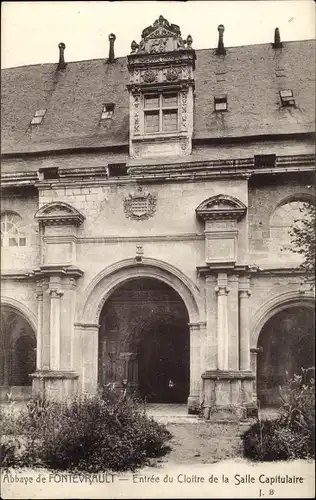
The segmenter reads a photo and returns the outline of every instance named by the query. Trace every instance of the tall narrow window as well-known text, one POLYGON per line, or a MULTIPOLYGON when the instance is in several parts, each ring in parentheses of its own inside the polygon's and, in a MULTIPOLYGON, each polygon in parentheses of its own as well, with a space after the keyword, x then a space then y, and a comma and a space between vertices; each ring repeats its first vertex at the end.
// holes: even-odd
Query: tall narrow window
POLYGON ((178 93, 164 93, 162 94, 144 95, 144 119, 145 133, 167 132, 178 131, 178 93))
POLYGON ((21 230, 19 226, 22 220, 20 216, 14 212, 5 212, 1 214, 1 247, 13 247, 26 246, 26 239, 25 235, 21 230))

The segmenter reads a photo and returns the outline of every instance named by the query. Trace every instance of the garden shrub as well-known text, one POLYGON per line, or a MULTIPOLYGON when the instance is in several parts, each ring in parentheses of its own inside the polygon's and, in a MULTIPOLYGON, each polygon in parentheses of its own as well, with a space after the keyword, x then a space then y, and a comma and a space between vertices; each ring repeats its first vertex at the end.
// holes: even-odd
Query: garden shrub
POLYGON ((149 459, 165 454, 168 450, 167 441, 172 437, 166 427, 148 418, 139 403, 130 398, 123 398, 116 395, 111 391, 103 389, 99 394, 93 396, 79 395, 69 401, 63 402, 36 400, 31 401, 23 417, 23 433, 28 437, 23 454, 24 465, 42 465, 54 469, 96 472, 108 469, 115 471, 134 469, 148 463, 149 459))
POLYGON ((246 457, 254 460, 269 461, 303 458, 313 458, 315 454, 315 384, 314 369, 301 370, 301 375, 296 375, 290 380, 287 385, 281 389, 281 404, 278 417, 272 420, 257 420, 243 435, 243 439, 244 453, 246 457))

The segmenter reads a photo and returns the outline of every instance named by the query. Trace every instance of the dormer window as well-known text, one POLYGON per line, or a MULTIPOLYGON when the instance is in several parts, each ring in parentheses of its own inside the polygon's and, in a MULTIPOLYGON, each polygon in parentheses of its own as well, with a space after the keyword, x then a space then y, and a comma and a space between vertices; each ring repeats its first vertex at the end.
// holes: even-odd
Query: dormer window
POLYGON ((293 96, 293 91, 289 89, 287 90, 281 90, 280 93, 281 102, 283 107, 295 107, 295 100, 293 96))
POLYGON ((227 103, 227 96, 225 95, 214 96, 214 107, 215 111, 227 111, 228 108, 227 103))
POLYGON ((41 110, 36 110, 33 117, 31 121, 31 125, 37 125, 41 124, 44 117, 46 113, 46 109, 39 109, 41 110))
POLYGON ((108 164, 108 173, 109 177, 121 177, 126 176, 128 175, 126 163, 116 163, 112 164, 108 164))
POLYGON ((113 117, 115 105, 116 104, 110 103, 106 104, 104 104, 103 107, 101 115, 101 120, 111 120, 113 117))
POLYGON ((152 94, 144 95, 144 129, 145 133, 150 133, 169 132, 178 131, 179 127, 178 122, 178 110, 179 106, 178 101, 178 93, 162 93, 158 94, 152 94))

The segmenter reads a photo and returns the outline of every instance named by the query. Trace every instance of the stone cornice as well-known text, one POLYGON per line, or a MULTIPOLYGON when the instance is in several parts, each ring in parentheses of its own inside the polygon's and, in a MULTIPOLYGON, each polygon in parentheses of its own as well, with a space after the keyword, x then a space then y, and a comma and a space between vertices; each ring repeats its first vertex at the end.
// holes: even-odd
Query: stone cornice
POLYGON ((43 265, 33 271, 33 276, 29 276, 37 279, 42 278, 49 276, 50 277, 54 276, 61 277, 67 277, 77 279, 83 276, 84 272, 79 268, 75 266, 67 265, 43 265))
POLYGON ((313 172, 315 168, 315 156, 311 154, 295 155, 277 156, 275 167, 254 167, 254 158, 217 160, 199 161, 194 161, 192 157, 187 157, 188 161, 182 161, 178 159, 170 163, 156 164, 136 163, 131 160, 127 165, 129 169, 127 178, 108 179, 106 166, 77 168, 59 168, 59 179, 39 181, 36 172, 2 172, 1 177, 1 189, 10 188, 20 186, 35 186, 39 188, 69 185, 69 184, 86 182, 96 184, 101 181, 102 185, 134 182, 154 182, 167 181, 171 182, 186 181, 198 181, 219 178, 248 178, 252 176, 266 174, 277 174, 295 172, 313 172))
POLYGON ((297 267, 285 268, 260 268, 260 266, 254 265, 228 263, 222 262, 224 263, 219 263, 206 265, 197 267, 198 276, 204 276, 206 277, 211 274, 215 274, 219 272, 227 272, 228 275, 234 274, 238 274, 255 276, 259 278, 262 276, 282 276, 286 277, 295 275, 298 276, 302 276, 306 275, 305 270, 297 267))

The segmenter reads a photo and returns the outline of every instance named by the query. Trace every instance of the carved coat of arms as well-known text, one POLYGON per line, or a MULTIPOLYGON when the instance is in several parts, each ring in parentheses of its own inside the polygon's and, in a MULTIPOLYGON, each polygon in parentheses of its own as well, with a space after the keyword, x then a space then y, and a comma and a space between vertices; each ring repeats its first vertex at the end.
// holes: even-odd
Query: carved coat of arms
POLYGON ((145 220, 153 216, 155 212, 156 208, 157 200, 157 196, 153 194, 147 193, 144 192, 142 187, 139 187, 137 193, 130 193, 124 200, 124 210, 126 217, 130 218, 134 220, 145 220))

